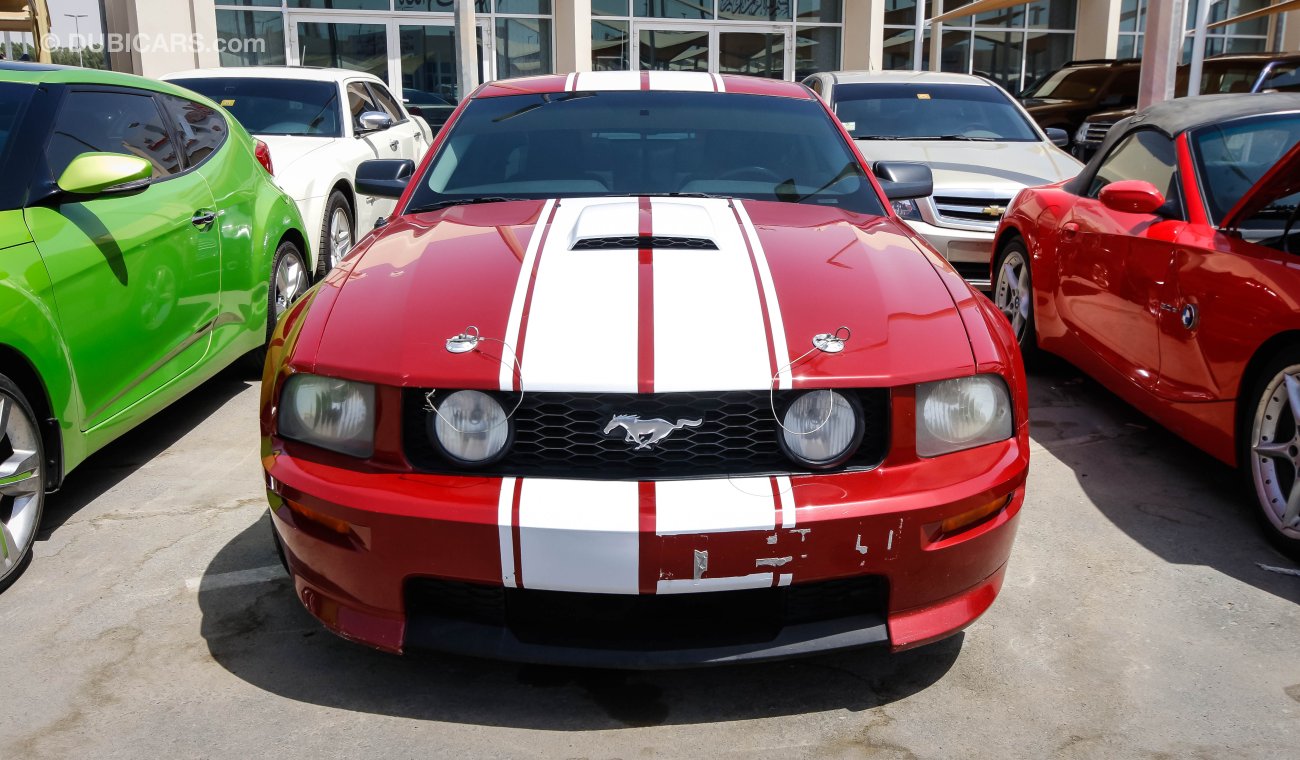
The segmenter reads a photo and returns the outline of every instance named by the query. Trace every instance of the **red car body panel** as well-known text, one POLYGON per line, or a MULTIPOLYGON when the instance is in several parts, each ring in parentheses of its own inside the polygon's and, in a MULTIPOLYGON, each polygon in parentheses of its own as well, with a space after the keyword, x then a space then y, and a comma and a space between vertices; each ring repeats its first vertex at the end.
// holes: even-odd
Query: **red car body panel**
MULTIPOLYGON (((1250 368, 1283 340, 1300 332, 1300 275, 1291 256, 1244 239, 1230 229, 1211 226, 1186 132, 1174 139, 1186 220, 1169 220, 1154 214, 1130 214, 1107 209, 1098 200, 1074 195, 1062 184, 1023 191, 1013 202, 999 230, 996 245, 1001 247, 1013 235, 1023 239, 1030 254, 1038 345, 1065 358, 1168 428, 1225 463, 1236 465, 1239 405, 1250 368), (1191 330, 1183 324, 1183 312, 1193 306, 1196 319, 1191 330)), ((1232 215, 1249 214, 1274 198, 1294 191, 1300 150, 1294 148, 1240 202, 1232 215)))
MULTIPOLYGON (((402 652, 408 635, 405 587, 415 577, 510 588, 640 595, 783 586, 872 575, 888 579, 888 642, 895 650, 925 644, 961 630, 986 610, 999 590, 1023 501, 1029 456, 1026 381, 1009 327, 995 309, 898 220, 806 204, 685 198, 582 198, 459 206, 424 214, 401 214, 358 244, 345 263, 283 317, 271 341, 262 401, 262 453, 273 517, 301 600, 312 613, 340 635, 386 650, 402 652), (403 388, 650 393, 819 388, 889 388, 889 454, 874 469, 828 473, 636 482, 436 474, 417 469, 403 452, 403 388), (286 378, 304 372, 376 384, 374 455, 362 461, 286 439, 277 434, 277 403, 286 378), (977 374, 1001 375, 1015 400, 1012 438, 930 460, 916 455, 916 383, 977 374), (585 257, 571 245, 593 228, 625 235, 712 235, 721 251, 598 251, 585 257), (811 338, 842 327, 852 333, 842 354, 816 352, 811 338), (488 340, 476 351, 453 356, 445 340, 472 327, 488 340)), ((486 84, 474 97, 565 91, 582 86, 587 74, 486 84)), ((813 99, 804 88, 787 83, 700 75, 726 91, 813 99)))

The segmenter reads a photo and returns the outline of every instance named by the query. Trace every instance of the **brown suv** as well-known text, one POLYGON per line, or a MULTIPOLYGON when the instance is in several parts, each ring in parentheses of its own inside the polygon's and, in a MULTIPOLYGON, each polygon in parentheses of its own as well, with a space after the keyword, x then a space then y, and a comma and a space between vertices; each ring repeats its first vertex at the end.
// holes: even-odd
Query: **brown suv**
POLYGON ((1021 100, 1029 114, 1044 128, 1061 128, 1073 137, 1085 119, 1090 115, 1102 110, 1136 106, 1140 76, 1140 63, 1138 59, 1095 59, 1069 62, 1060 69, 1040 80, 1021 94, 1021 100))
MULTIPOLYGON (((1300 91, 1300 53, 1231 54, 1209 57, 1203 61, 1200 94, 1276 91, 1293 92, 1300 91)), ((1100 146, 1111 126, 1120 120, 1134 114, 1134 107, 1095 113, 1087 117, 1073 138, 1072 153, 1080 160, 1087 161, 1100 146)), ((1177 69, 1175 91, 1178 97, 1186 95, 1189 72, 1189 66, 1185 64, 1177 69)))

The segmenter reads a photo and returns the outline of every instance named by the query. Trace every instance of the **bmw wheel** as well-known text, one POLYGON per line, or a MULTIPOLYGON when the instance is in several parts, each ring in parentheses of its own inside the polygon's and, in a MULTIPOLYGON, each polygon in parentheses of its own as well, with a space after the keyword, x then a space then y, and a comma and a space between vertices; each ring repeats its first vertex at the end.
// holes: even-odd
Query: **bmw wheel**
POLYGON ((330 195, 323 224, 316 274, 319 277, 325 277, 351 250, 355 240, 352 212, 345 195, 337 190, 330 195))
POLYGON ((1256 385, 1249 428, 1245 441, 1248 448, 1242 452, 1241 459, 1259 508, 1256 513, 1269 537, 1283 552, 1294 558, 1300 558, 1300 350, 1292 349, 1276 356, 1266 367, 1256 385))
POLYGON ((1026 249, 1022 240, 1017 238, 1010 241, 1000 251, 995 268, 993 291, 995 304, 1009 321, 1022 352, 1031 350, 1036 344, 1033 316, 1033 295, 1030 266, 1026 249))
POLYGON ((0 375, 0 446, 0 590, 5 589, 15 581, 29 561, 43 509, 46 478, 42 443, 33 411, 20 390, 7 377, 0 375))

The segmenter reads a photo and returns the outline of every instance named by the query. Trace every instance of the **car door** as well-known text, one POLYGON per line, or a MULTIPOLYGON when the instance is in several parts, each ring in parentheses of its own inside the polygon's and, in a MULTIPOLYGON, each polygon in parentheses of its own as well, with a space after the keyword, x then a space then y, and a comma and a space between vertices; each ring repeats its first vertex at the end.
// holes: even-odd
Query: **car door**
MULTIPOLYGON (((359 120, 362 114, 368 112, 386 112, 364 81, 354 81, 346 84, 346 93, 352 132, 363 149, 357 153, 365 159, 377 159, 404 158, 401 135, 394 132, 395 127, 384 130, 372 131, 364 130, 359 120)), ((355 224, 358 236, 363 235, 372 229, 379 218, 389 216, 395 208, 395 201, 371 196, 358 196, 355 224)), ((355 176, 356 165, 347 168, 350 176, 355 176)))
POLYGON ((1105 363, 1141 387, 1151 390, 1157 382, 1160 359, 1159 326, 1162 298, 1166 294, 1174 253, 1174 241, 1182 227, 1174 146, 1169 138, 1153 129, 1136 130, 1115 144, 1087 183, 1086 191, 1063 219, 1058 257, 1060 281, 1057 297, 1063 321, 1076 336, 1105 363), (1168 203, 1156 214, 1123 213, 1107 207, 1098 199, 1102 187, 1119 180, 1145 180, 1164 193, 1168 203))
POLYGON ((207 350, 219 298, 220 264, 213 196, 201 174, 185 170, 183 154, 155 96, 147 92, 121 89, 74 88, 65 93, 44 152, 50 178, 57 180, 74 157, 89 152, 125 153, 145 158, 154 166, 154 178, 145 191, 127 195, 106 194, 87 199, 57 195, 25 210, 25 217, 49 273, 60 323, 85 409, 83 429, 92 429, 163 387, 200 361, 207 350))

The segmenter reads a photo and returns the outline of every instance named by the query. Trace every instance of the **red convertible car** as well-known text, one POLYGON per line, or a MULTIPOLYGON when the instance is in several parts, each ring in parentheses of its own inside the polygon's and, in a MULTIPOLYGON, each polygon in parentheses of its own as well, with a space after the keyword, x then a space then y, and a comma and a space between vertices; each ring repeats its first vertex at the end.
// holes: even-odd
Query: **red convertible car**
POLYGON ((1035 345, 1066 358, 1144 412, 1215 457, 1242 470, 1267 533, 1284 552, 1300 557, 1300 258, 1300 192, 1300 94, 1269 93, 1188 98, 1160 104, 1116 125, 1096 157, 1075 180, 1019 193, 999 228, 994 266, 995 300, 1026 349, 1035 345))
POLYGON ((632 72, 543 77, 487 84, 459 107, 418 172, 409 162, 373 161, 359 170, 359 192, 400 197, 396 213, 281 320, 273 339, 262 392, 263 459, 273 526, 303 605, 340 635, 391 652, 425 648, 517 660, 592 666, 661 667, 771 658, 874 644, 903 649, 949 636, 985 612, 999 591, 1023 500, 1029 454, 1025 381, 1014 337, 1002 316, 889 211, 887 200, 931 193, 928 168, 878 163, 876 181, 824 104, 802 85, 695 73, 632 72))

